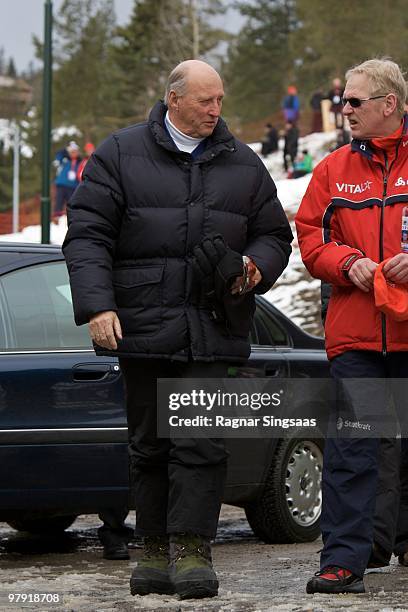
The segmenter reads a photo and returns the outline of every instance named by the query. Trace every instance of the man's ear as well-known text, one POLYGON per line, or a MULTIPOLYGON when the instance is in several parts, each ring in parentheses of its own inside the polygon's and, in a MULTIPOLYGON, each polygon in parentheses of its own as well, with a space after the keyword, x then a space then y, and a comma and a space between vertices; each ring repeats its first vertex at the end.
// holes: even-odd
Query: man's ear
POLYGON ((178 102, 179 98, 173 90, 172 89, 169 93, 168 98, 168 108, 172 110, 173 111, 178 111, 178 102))
POLYGON ((385 100, 384 115, 387 117, 394 113, 397 107, 397 98, 395 94, 391 93, 386 96, 385 100))

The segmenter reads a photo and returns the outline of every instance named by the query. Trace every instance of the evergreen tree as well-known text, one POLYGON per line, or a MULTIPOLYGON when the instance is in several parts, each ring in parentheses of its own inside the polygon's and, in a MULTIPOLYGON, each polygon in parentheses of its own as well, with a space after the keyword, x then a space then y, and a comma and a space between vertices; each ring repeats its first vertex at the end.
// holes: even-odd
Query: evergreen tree
POLYGON ((111 130, 110 119, 115 115, 114 96, 111 92, 115 86, 110 49, 115 25, 114 0, 64 0, 56 20, 56 38, 54 88, 54 125, 62 123, 70 125, 74 124, 82 133, 85 139, 98 141, 111 130))
POLYGON ((4 75, 5 71, 5 54, 4 47, 2 46, 0 46, 0 75, 4 75))
POLYGON ((11 149, 6 151, 3 147, 3 143, 0 141, 0 212, 7 210, 11 207, 12 203, 13 181, 13 157, 11 149))
POLYGON ((228 94, 225 107, 227 114, 242 121, 248 121, 263 117, 278 109, 288 80, 292 78, 294 70, 291 49, 291 35, 297 28, 294 0, 255 0, 249 4, 241 2, 237 5, 242 15, 246 17, 246 22, 229 49, 228 60, 224 68, 228 94))
POLYGON ((12 78, 16 78, 17 76, 17 71, 15 66, 14 59, 11 57, 9 60, 6 72, 7 76, 12 78))
POLYGON ((298 81, 304 93, 309 93, 319 86, 325 90, 329 89, 332 78, 337 77, 344 79, 344 72, 352 66, 372 57, 391 56, 393 60, 406 65, 408 53, 408 42, 406 34, 408 23, 406 0, 361 0, 356 3, 341 3, 336 0, 326 0, 323 7, 319 0, 297 0, 297 13, 301 26, 292 40, 292 49, 296 60, 298 81))
POLYGON ((28 113, 22 124, 21 132, 23 141, 29 146, 32 152, 32 156, 24 155, 23 150, 20 159, 20 199, 23 201, 41 192, 42 170, 42 119, 37 108, 33 107, 28 113))
POLYGON ((194 57, 201 57, 216 46, 226 34, 210 25, 208 17, 216 12, 222 12, 226 8, 217 0, 208 0, 197 3, 192 0, 135 0, 130 22, 117 30, 117 38, 114 49, 114 56, 120 77, 117 90, 120 113, 125 123, 143 120, 154 103, 163 96, 166 79, 171 69, 179 62, 194 57))

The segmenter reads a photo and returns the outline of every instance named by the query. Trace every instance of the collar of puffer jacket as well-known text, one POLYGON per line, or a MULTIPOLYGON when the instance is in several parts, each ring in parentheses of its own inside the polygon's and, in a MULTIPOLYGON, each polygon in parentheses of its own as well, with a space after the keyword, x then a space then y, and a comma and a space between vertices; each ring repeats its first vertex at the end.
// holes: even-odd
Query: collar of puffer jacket
MULTIPOLYGON (((220 117, 213 132, 206 140, 206 147, 202 154, 196 159, 196 163, 201 163, 211 160, 223 151, 228 151, 232 153, 236 151, 236 145, 234 137, 229 131, 226 124, 220 117)), ((148 124, 153 136, 157 143, 172 152, 181 156, 186 156, 191 157, 190 154, 180 151, 176 146, 164 126, 164 118, 167 111, 167 107, 162 101, 158 101, 152 109, 149 116, 148 124)))

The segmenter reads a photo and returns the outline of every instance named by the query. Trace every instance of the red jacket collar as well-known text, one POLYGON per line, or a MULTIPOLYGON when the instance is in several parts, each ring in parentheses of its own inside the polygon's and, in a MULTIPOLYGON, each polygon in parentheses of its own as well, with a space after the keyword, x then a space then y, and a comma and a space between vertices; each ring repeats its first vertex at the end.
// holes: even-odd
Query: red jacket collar
POLYGON ((401 139, 403 133, 403 129, 404 125, 402 121, 398 128, 391 134, 384 137, 377 138, 371 139, 371 144, 374 148, 383 150, 387 152, 395 148, 401 139))
MULTIPOLYGON (((396 155, 398 144, 402 144, 402 150, 406 154, 408 154, 408 114, 405 114, 402 122, 398 129, 392 134, 386 137, 374 139, 370 141, 366 140, 353 140, 351 144, 351 148, 353 152, 358 152, 368 158, 383 164, 384 162, 383 152, 392 152, 391 157, 396 155)), ((399 156, 401 149, 399 146, 398 154, 399 156)))

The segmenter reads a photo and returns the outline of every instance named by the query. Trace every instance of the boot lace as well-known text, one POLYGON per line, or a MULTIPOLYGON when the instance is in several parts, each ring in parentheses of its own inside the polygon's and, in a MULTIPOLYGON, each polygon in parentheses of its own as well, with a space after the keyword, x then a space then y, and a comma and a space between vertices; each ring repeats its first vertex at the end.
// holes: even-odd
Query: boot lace
POLYGON ((154 557, 161 556, 168 557, 169 551, 169 545, 167 539, 160 537, 146 537, 144 541, 144 557, 150 559, 154 557))
POLYGON ((186 539, 179 542, 174 542, 174 548, 172 552, 171 559, 175 564, 180 560, 188 556, 193 556, 202 557, 208 561, 212 562, 211 555, 211 549, 209 543, 201 538, 195 537, 197 538, 190 539, 186 538, 186 539))

